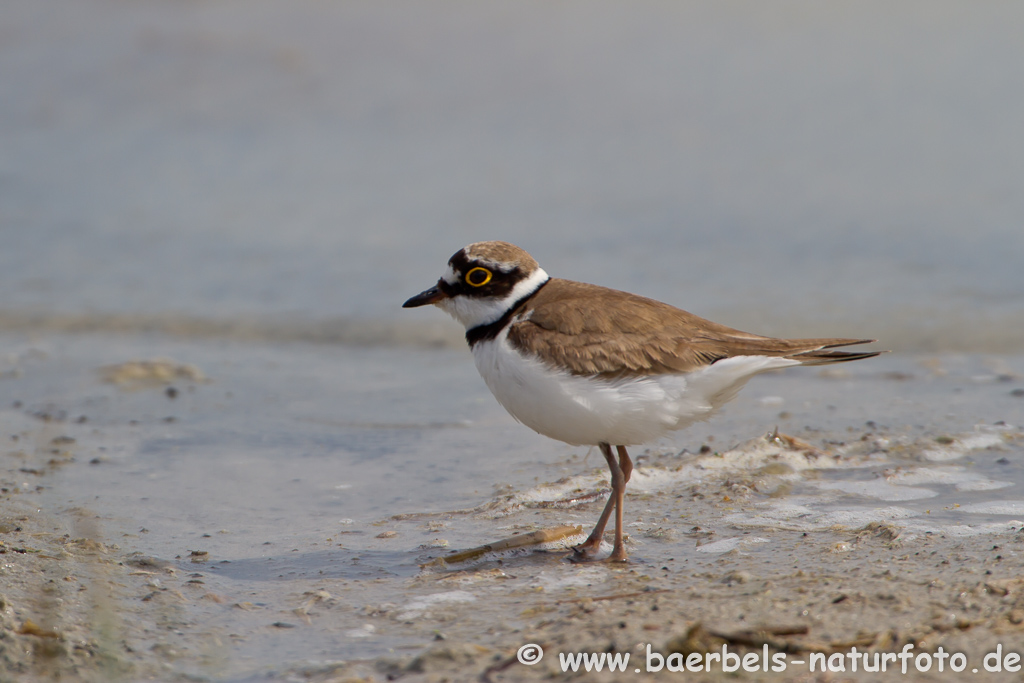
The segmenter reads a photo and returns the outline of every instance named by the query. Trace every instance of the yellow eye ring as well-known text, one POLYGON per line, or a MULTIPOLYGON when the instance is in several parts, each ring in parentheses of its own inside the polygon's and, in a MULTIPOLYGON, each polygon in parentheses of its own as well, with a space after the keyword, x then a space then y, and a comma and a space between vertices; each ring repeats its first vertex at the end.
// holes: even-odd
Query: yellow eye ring
POLYGON ((493 275, 491 271, 481 267, 474 267, 466 273, 464 279, 467 284, 474 287, 482 287, 491 281, 493 275))

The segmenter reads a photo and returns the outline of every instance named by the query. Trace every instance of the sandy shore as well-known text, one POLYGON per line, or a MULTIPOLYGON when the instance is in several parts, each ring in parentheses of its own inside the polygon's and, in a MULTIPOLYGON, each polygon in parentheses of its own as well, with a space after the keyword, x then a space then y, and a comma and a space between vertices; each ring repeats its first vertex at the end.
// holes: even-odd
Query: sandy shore
MULTIPOLYGON (((758 530, 754 543, 769 537, 773 552, 745 552, 743 543, 704 562, 670 558, 663 567, 650 564, 650 548, 715 538, 715 531, 694 527, 644 534, 634 551, 641 559, 626 567, 568 565, 562 552, 536 553, 415 576, 393 602, 364 606, 353 588, 328 579, 310 591, 284 590, 283 602, 294 604, 290 615, 252 627, 239 620, 239 630, 211 638, 201 622, 209 610, 243 613, 259 608, 212 591, 189 565, 192 558, 152 559, 129 553, 98 532, 88 509, 40 510, 32 506, 33 491, 11 486, 18 478, 8 469, 2 501, 3 604, 0 652, 8 680, 178 680, 195 665, 215 670, 234 642, 268 630, 337 629, 337 618, 356 610, 366 635, 392 630, 410 639, 406 651, 365 661, 268 664, 244 673, 225 661, 224 680, 240 675, 273 680, 537 680, 562 675, 558 653, 630 653, 630 675, 639 667, 650 680, 674 680, 680 673, 648 671, 660 662, 653 654, 722 652, 785 654, 786 680, 878 680, 878 674, 852 673, 849 652, 895 653, 912 644, 912 653, 962 653, 972 669, 991 651, 1020 652, 1024 644, 1024 583, 1019 566, 1024 534, 1020 528, 963 538, 926 534, 907 539, 897 525, 840 526, 814 532, 758 530), (529 668, 515 661, 517 650, 530 642, 542 646, 546 656, 529 668), (815 676, 795 661, 807 661, 813 652, 826 655, 833 673, 815 676)), ((708 480, 686 491, 714 516, 744 483, 708 480)), ((913 660, 909 680, 957 680, 954 673, 918 672, 924 660, 913 660)), ((722 678, 718 663, 713 674, 689 674, 696 681, 722 678)), ((621 680, 614 674, 591 672, 586 679, 621 680)), ((1019 674, 986 674, 992 680, 1019 680, 1019 674)), ((754 681, 769 675, 760 671, 735 674, 754 681)))
MULTIPOLYGON (((663 449, 641 453, 627 500, 631 564, 569 564, 565 548, 527 549, 439 568, 428 563, 472 545, 467 537, 490 541, 565 524, 589 528, 607 490, 606 476, 594 461, 572 461, 570 476, 558 477, 559 463, 536 475, 536 484, 507 487, 473 507, 398 514, 335 526, 330 538, 295 530, 286 549, 261 554, 248 543, 231 545, 243 528, 203 533, 169 546, 150 529, 119 520, 100 497, 94 506, 70 487, 68 472, 102 471, 116 431, 64 411, 19 402, 2 411, 6 440, 0 497, 2 628, 0 650, 6 680, 83 680, 518 681, 571 676, 592 680, 717 680, 723 678, 791 680, 960 680, 950 668, 978 669, 986 680, 1020 680, 1013 655, 1024 651, 1024 525, 1000 472, 1014 476, 1023 441, 1018 428, 1004 423, 957 432, 875 425, 756 437, 732 447, 694 453, 663 449), (629 654, 626 673, 572 671, 565 655, 629 654), (533 643, 546 654, 530 666, 518 662, 517 651, 533 643), (1001 673, 986 670, 986 656, 1001 647, 1001 673), (863 671, 877 654, 886 661, 886 674, 863 671), (988 505, 994 514, 970 517, 960 513, 971 506, 988 505), (712 672, 669 670, 699 662, 712 672), (763 671, 766 654, 783 671, 763 671)), ((200 391, 204 375, 178 375, 176 392, 200 391)), ((165 401, 168 379, 146 390, 165 401)), ((1007 383, 982 384, 1017 400, 1007 383)), ((123 476, 110 469, 109 486, 123 486, 123 476)))

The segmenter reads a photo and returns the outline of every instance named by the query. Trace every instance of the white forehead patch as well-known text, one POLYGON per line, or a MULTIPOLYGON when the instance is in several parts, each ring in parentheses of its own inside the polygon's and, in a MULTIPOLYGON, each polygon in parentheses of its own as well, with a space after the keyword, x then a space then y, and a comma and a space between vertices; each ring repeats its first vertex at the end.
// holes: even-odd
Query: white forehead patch
POLYGON ((476 266, 482 266, 496 272, 510 273, 515 269, 517 264, 493 260, 486 258, 474 258, 470 262, 476 266))
MULTIPOLYGON (((510 273, 516 268, 515 264, 506 263, 484 258, 475 258, 470 261, 470 265, 474 266, 482 266, 494 272, 501 273, 510 273)), ((450 285, 455 285, 461 281, 461 274, 454 269, 450 262, 441 277, 444 281, 450 285)))

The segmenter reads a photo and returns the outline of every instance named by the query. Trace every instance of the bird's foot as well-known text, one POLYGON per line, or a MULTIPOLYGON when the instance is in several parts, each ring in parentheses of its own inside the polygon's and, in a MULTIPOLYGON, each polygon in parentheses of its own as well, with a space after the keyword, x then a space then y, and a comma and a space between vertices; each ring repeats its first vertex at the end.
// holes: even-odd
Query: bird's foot
POLYGON ((597 556, 600 550, 601 543, 601 539, 588 538, 586 541, 572 548, 573 553, 568 559, 574 563, 583 563, 597 561, 597 556))
POLYGON ((615 547, 610 555, 603 557, 598 557, 601 545, 600 541, 593 542, 589 539, 578 546, 573 547, 573 554, 568 558, 570 562, 577 563, 602 562, 628 562, 628 557, 623 546, 619 546, 615 547))
POLYGON ((622 563, 628 562, 628 556, 623 546, 619 545, 614 548, 612 552, 604 561, 622 563))

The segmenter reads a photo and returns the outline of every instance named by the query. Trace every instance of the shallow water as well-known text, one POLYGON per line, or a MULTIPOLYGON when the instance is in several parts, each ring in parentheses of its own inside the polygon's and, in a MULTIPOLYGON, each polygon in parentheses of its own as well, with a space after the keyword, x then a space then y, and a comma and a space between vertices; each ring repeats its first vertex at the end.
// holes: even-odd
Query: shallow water
MULTIPOLYGON (((51 336, 35 341, 8 335, 2 338, 10 353, 2 382, 14 402, 0 411, 8 458, 24 481, 4 481, 42 510, 70 510, 95 519, 96 536, 119 546, 121 557, 155 558, 224 601, 177 608, 184 633, 237 638, 183 669, 214 678, 266 671, 269 665, 401 654, 425 646, 422 629, 439 599, 450 610, 491 593, 422 574, 421 563, 526 530, 572 523, 588 531, 599 511, 608 477, 597 454, 550 441, 515 423, 488 394, 466 351, 338 348, 303 344, 263 345, 90 335, 51 336), (142 356, 188 362, 209 379, 140 386, 105 383, 102 368, 142 356), (316 634, 303 627, 307 603, 318 614, 316 634), (382 628, 374 613, 389 613, 392 627, 382 628)), ((1024 360, 1019 356, 919 356, 892 354, 834 371, 795 370, 756 377, 741 396, 714 418, 650 449, 634 449, 638 468, 629 488, 626 518, 635 566, 695 572, 728 552, 753 553, 763 562, 784 562, 790 552, 786 532, 826 532, 888 522, 902 528, 907 543, 920 535, 948 538, 1010 534, 1024 525, 1024 403, 1014 392, 1024 385, 1024 360), (820 455, 771 455, 759 437, 776 429, 813 445, 820 455)), ((603 567, 582 580, 556 556, 509 559, 513 593, 537 582, 549 594, 612 580, 603 567)), ((500 602, 470 605, 476 618, 508 614, 500 602)))
POLYGON ((7 6, 0 64, 0 146, 5 150, 0 166, 0 321, 5 329, 71 326, 164 329, 183 334, 227 334, 394 344, 437 339, 434 311, 400 311, 399 302, 435 281, 449 256, 467 242, 498 238, 520 243, 552 274, 644 293, 738 327, 780 336, 874 336, 901 350, 1021 351, 1024 313, 1024 200, 1021 196, 1024 96, 1018 87, 1024 48, 1015 31, 1024 11, 1016 3, 988 3, 982 8, 953 3, 738 4, 642 3, 626 9, 613 4, 523 2, 510 7, 297 2, 135 3, 89 0, 7 6))

